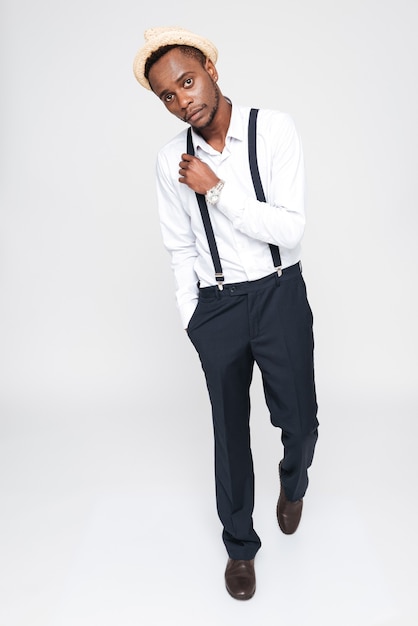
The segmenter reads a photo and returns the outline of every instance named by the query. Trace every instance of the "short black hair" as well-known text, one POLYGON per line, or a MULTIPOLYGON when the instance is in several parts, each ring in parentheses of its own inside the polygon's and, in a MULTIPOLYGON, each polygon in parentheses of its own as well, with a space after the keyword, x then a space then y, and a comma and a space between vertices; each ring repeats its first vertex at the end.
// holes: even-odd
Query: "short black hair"
POLYGON ((186 56, 192 57, 199 61, 203 68, 206 61, 206 57, 202 51, 192 46, 186 45, 172 44, 163 46, 152 52, 150 56, 147 59, 145 64, 144 75, 147 80, 148 80, 150 70, 155 63, 168 52, 173 49, 177 48, 186 56))

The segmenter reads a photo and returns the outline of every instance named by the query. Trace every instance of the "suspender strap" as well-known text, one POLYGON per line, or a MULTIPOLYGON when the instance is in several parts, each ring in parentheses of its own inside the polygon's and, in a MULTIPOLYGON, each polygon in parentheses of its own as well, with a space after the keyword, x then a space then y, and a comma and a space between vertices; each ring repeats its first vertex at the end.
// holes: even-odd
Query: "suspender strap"
MULTIPOLYGON (((224 277, 221 264, 216 242, 206 202, 204 195, 196 193, 196 196, 200 211, 213 262, 215 271, 215 276, 219 289, 222 290, 223 288, 224 277)), ((187 153, 194 156, 194 148, 192 138, 191 129, 189 126, 187 134, 187 153)))
MULTIPOLYGON (((250 169, 254 187, 257 199, 262 202, 266 202, 258 167, 257 157, 256 126, 258 111, 257 109, 251 109, 250 113, 248 131, 248 145, 250 169)), ((278 246, 273 244, 269 244, 275 268, 280 276, 282 272, 280 252, 278 246)))
MULTIPOLYGON (((195 193, 200 211, 214 267, 215 271, 215 276, 219 290, 223 289, 224 276, 211 222, 204 194, 195 193)), ((257 159, 256 128, 258 109, 251 109, 250 113, 248 131, 248 146, 250 170, 257 199, 262 202, 266 202, 265 196, 259 172, 257 159)), ((278 246, 273 244, 269 244, 274 265, 280 277, 282 272, 280 252, 278 246)), ((195 155, 192 137, 191 128, 189 127, 187 133, 187 153, 191 155, 195 155)))

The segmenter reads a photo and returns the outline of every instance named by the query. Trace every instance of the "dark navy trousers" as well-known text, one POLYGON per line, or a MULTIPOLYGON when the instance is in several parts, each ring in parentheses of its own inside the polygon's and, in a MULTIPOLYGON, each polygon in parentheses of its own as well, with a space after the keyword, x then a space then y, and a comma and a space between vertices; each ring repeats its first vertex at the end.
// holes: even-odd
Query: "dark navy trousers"
POLYGON ((272 424, 280 428, 284 452, 280 467, 281 482, 288 499, 293 501, 304 497, 308 484, 308 469, 312 462, 318 434, 317 407, 314 378, 312 316, 299 264, 285 269, 280 278, 277 272, 259 280, 227 285, 220 291, 217 286, 200 289, 198 304, 189 324, 187 332, 197 351, 204 371, 212 407, 215 447, 215 473, 217 508, 223 527, 223 539, 229 556, 234 559, 252 559, 262 544, 253 527, 254 487, 253 464, 250 443, 250 386, 255 361, 260 368, 266 401, 272 424))

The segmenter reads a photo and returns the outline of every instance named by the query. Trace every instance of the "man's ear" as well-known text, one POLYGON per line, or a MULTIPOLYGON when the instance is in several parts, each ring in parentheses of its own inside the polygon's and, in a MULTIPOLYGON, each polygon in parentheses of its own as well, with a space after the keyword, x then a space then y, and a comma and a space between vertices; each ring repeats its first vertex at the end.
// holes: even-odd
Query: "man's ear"
POLYGON ((217 82, 218 78, 218 74, 215 66, 211 60, 207 58, 205 64, 205 68, 206 70, 209 74, 214 82, 217 82))

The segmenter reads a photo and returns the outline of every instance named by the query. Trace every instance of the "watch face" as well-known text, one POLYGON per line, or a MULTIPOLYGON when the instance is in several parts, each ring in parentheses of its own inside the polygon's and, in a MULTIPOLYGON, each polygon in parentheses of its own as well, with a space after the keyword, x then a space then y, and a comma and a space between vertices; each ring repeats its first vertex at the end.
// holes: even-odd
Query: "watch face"
POLYGON ((218 201, 220 197, 220 193, 224 185, 223 181, 220 181, 216 186, 209 190, 206 194, 206 201, 210 203, 211 204, 216 204, 218 201))
POLYGON ((207 201, 211 204, 215 204, 219 199, 220 194, 212 191, 211 193, 208 193, 207 197, 207 201))

